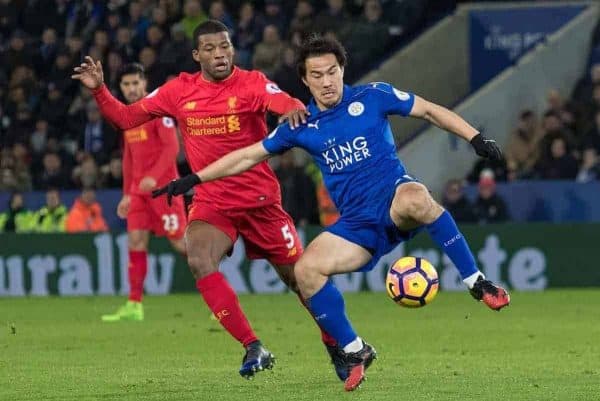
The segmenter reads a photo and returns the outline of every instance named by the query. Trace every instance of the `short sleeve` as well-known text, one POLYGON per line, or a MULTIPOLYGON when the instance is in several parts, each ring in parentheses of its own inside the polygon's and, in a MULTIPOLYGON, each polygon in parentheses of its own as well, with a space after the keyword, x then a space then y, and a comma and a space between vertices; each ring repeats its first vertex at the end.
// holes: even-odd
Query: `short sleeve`
POLYGON ((369 84, 373 90, 373 95, 374 95, 382 113, 386 115, 395 114, 406 116, 410 114, 414 104, 414 94, 409 92, 404 92, 385 82, 377 82, 369 84))
POLYGON ((263 141, 263 145, 267 151, 272 154, 277 154, 282 153, 296 146, 294 139, 294 133, 292 133, 288 126, 283 124, 273 130, 263 141))

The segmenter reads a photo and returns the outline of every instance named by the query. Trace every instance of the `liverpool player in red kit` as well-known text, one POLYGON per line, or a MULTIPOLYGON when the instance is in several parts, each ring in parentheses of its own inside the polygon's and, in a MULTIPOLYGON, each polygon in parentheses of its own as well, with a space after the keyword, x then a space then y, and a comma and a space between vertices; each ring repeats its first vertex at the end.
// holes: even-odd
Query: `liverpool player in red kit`
MULTIPOLYGON (((139 126, 123 131, 123 196, 117 208, 117 215, 127 220, 129 259, 128 275, 130 291, 128 302, 113 314, 101 316, 103 321, 110 322, 125 320, 141 321, 144 317, 142 302, 143 286, 147 271, 147 254, 150 232, 160 236, 167 236, 176 252, 185 253, 185 244, 183 238, 185 232, 186 220, 185 208, 182 199, 177 199, 170 205, 163 199, 152 199, 151 191, 178 177, 177 169, 175 161, 179 148, 174 121, 168 117, 153 119, 139 126)), ((120 89, 128 104, 134 103, 147 95, 144 69, 140 64, 132 63, 124 67, 120 74, 120 89)))
MULTIPOLYGON (((192 171, 197 171, 226 154, 249 145, 265 137, 267 130, 264 113, 270 111, 287 118, 293 127, 305 121, 306 111, 303 104, 285 93, 258 71, 246 71, 233 66, 234 50, 226 26, 216 21, 207 21, 197 27, 194 33, 195 47, 191 55, 201 68, 201 72, 194 74, 182 73, 138 102, 127 106, 114 99, 104 84, 101 64, 88 57, 75 71, 73 77, 91 89, 103 115, 110 121, 122 129, 129 129, 159 116, 172 116, 176 118, 183 137, 184 149, 192 171)), ((277 179, 267 163, 261 163, 243 174, 201 186, 196 192, 188 215, 189 221, 185 236, 189 267, 196 279, 196 286, 208 306, 225 329, 245 347, 246 351, 240 370, 242 376, 249 377, 258 371, 272 367, 274 357, 261 344, 243 313, 236 294, 218 269, 220 260, 228 253, 239 235, 244 239, 247 253, 250 258, 265 258, 271 262, 284 282, 291 288, 297 291, 292 267, 302 254, 302 247, 291 218, 282 210, 280 190, 277 179)), ((322 337, 336 367, 343 366, 338 348, 332 338, 322 331, 322 337)), ((198 179, 192 174, 183 179, 198 179)))

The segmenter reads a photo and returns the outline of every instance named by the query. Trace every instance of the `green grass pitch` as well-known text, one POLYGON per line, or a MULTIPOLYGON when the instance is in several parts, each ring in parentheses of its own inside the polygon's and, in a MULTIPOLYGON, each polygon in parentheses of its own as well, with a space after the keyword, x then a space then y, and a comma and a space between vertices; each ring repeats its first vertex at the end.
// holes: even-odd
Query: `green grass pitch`
POLYGON ((243 350, 213 321, 198 295, 147 297, 145 301, 146 322, 102 324, 99 319, 102 313, 111 312, 124 299, 115 297, 0 299, 0 400, 319 400, 561 400, 598 400, 600 388, 600 290, 555 290, 539 293, 513 293, 511 306, 500 313, 491 311, 473 301, 466 293, 440 293, 432 305, 412 311, 396 306, 382 293, 346 294, 348 311, 359 333, 376 347, 380 356, 368 372, 368 380, 355 393, 344 393, 342 384, 335 376, 314 324, 292 294, 242 296, 241 301, 259 336, 277 358, 275 369, 258 375, 254 380, 246 381, 237 374, 243 350))

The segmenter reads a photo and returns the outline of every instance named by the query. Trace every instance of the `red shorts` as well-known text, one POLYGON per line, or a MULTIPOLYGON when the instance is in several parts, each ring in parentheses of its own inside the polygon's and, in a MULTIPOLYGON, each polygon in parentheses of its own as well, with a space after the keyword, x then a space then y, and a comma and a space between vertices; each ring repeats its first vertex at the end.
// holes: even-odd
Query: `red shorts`
POLYGON ((172 197, 172 206, 168 206, 166 196, 159 197, 154 199, 149 195, 130 194, 130 207, 127 216, 127 230, 147 230, 152 232, 158 236, 165 236, 171 239, 178 239, 184 236, 187 222, 184 204, 182 197, 172 197))
POLYGON ((291 217, 284 211, 279 203, 263 206, 255 209, 235 210, 221 210, 208 203, 194 201, 189 210, 189 221, 200 220, 210 224, 227 234, 234 243, 239 235, 243 238, 247 256, 251 259, 266 259, 272 263, 278 265, 294 264, 300 257, 303 251, 302 245, 291 217))

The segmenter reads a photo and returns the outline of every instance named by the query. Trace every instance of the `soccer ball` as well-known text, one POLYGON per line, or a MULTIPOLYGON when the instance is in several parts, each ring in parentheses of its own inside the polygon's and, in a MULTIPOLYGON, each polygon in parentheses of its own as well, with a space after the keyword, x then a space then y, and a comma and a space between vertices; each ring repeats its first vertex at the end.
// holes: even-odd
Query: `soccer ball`
POLYGON ((413 257, 403 257, 394 263, 390 268, 386 277, 386 286, 388 294, 396 303, 402 306, 414 308, 424 306, 432 301, 435 297, 439 288, 439 281, 438 274, 433 265, 423 258, 413 257))

